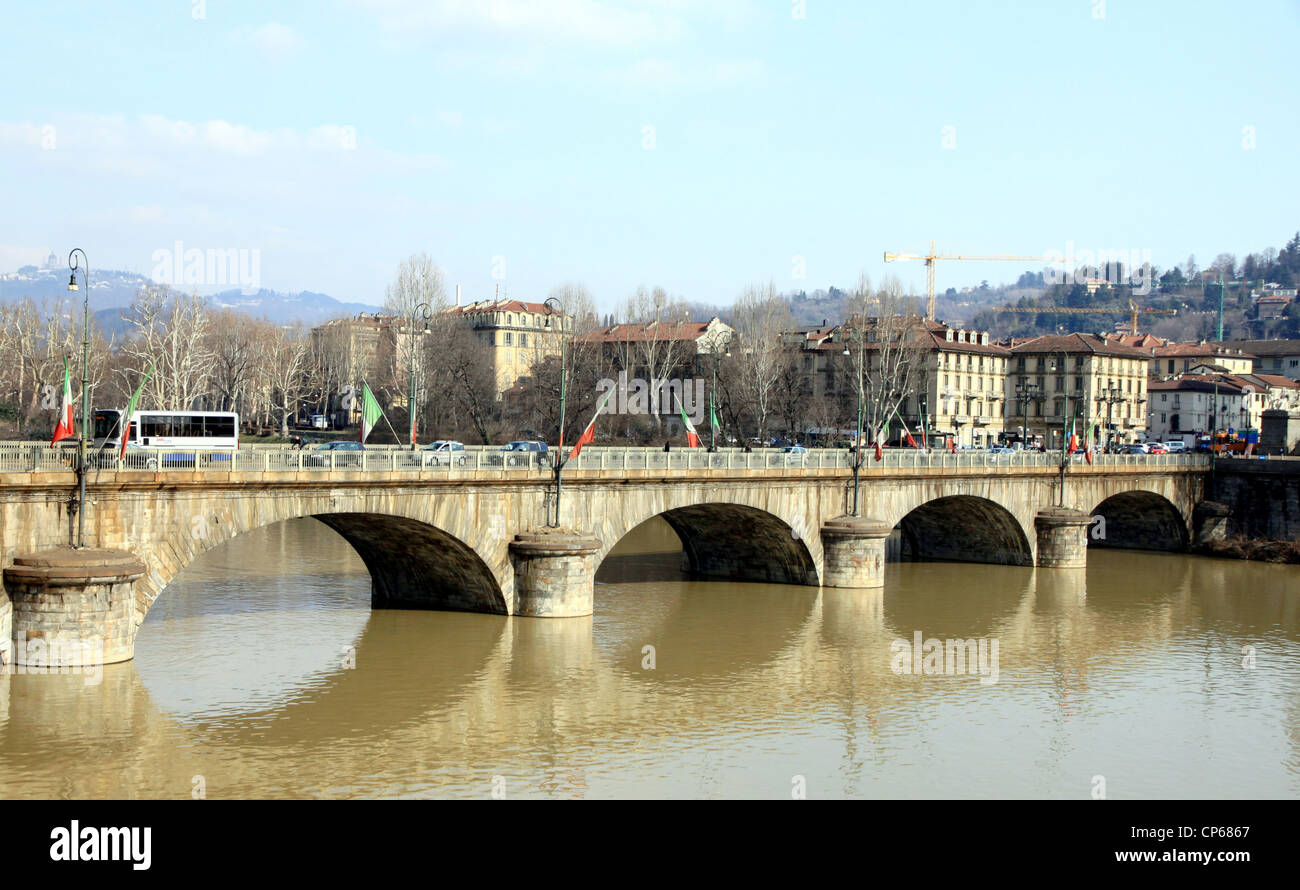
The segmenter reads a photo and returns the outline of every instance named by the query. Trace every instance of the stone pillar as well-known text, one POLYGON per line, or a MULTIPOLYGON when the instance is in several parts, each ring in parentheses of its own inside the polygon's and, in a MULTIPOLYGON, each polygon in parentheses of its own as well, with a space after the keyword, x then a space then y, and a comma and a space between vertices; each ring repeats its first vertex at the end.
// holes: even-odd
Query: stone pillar
POLYGON ((16 557, 13 565, 4 570, 4 583, 12 603, 12 656, 15 664, 53 668, 115 663, 133 659, 136 630, 134 582, 144 574, 145 565, 131 553, 113 550, 60 548, 16 557))
POLYGON ((1194 544, 1200 546, 1225 540, 1228 536, 1229 519, 1232 511, 1228 505, 1211 501, 1202 501, 1196 505, 1193 512, 1194 544))
POLYGON ((1035 524, 1037 540, 1037 566, 1052 568, 1081 568, 1087 566, 1087 534, 1091 519, 1088 513, 1068 508, 1050 507, 1039 511, 1035 517, 1035 524))
POLYGON ((602 544, 598 539, 567 529, 544 529, 516 535, 509 547, 515 578, 515 615, 537 617, 575 617, 591 615, 593 611, 595 554, 602 544))
POLYGON ((827 587, 846 588, 879 588, 884 586, 885 549, 887 540, 892 531, 892 526, 882 521, 863 517, 841 516, 826 522, 821 529, 824 558, 822 585, 827 587))

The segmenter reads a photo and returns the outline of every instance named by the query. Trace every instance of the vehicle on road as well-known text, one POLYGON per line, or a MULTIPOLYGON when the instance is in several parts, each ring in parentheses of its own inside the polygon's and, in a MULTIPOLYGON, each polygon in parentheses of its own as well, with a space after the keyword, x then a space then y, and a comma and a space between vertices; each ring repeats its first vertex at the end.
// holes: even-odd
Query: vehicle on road
POLYGON ((303 466, 312 468, 329 467, 360 467, 362 463, 362 454, 365 450, 365 446, 361 442, 355 441, 335 441, 319 444, 303 456, 303 466))
POLYGON ((1147 454, 1164 455, 1169 453, 1168 448, 1163 443, 1157 442, 1147 443, 1147 454))
POLYGON ((1163 443, 1168 453, 1173 454, 1187 453, 1187 444, 1182 440, 1170 440, 1163 443))
MULTIPOLYGON (((548 463, 548 446, 544 441, 536 440, 517 440, 500 447, 500 452, 506 453, 499 455, 500 462, 507 466, 522 466, 533 460, 532 455, 537 455, 536 460, 539 464, 544 465, 548 463)), ((500 465, 497 460, 490 459, 490 463, 500 465)))
POLYGON ((462 442, 450 440, 437 440, 421 448, 425 453, 423 462, 425 466, 449 466, 453 465, 462 466, 466 463, 465 447, 462 442))
POLYGON ((1140 444, 1131 444, 1124 447, 1121 453, 1126 454, 1134 454, 1143 455, 1147 454, 1146 449, 1140 444))
POLYGON ((1009 447, 1000 445, 996 445, 989 448, 989 453, 996 455, 1013 455, 1016 453, 1016 449, 1009 447))

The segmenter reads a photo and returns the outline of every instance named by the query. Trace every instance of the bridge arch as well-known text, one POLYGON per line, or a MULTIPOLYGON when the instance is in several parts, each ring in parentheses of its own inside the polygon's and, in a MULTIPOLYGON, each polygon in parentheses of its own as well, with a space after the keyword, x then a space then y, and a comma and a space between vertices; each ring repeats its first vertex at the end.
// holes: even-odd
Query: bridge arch
POLYGON ((939 497, 925 502, 907 512, 895 525, 899 538, 898 557, 905 561, 955 561, 1027 566, 1034 565, 1034 551, 1022 524, 1010 510, 990 499, 975 495, 959 494, 939 497))
POLYGON ((468 540, 477 540, 451 522, 433 522, 441 516, 413 516, 391 511, 393 504, 343 503, 328 499, 318 503, 291 504, 268 499, 268 503, 237 511, 193 512, 179 510, 170 535, 141 541, 137 550, 144 558, 148 573, 136 583, 136 624, 140 622, 174 577, 193 561, 195 557, 249 531, 292 519, 314 518, 334 530, 349 543, 367 567, 372 581, 372 606, 379 608, 414 608, 508 614, 512 589, 502 584, 502 573, 468 540))
POLYGON ((1179 551, 1186 549, 1189 542, 1189 533, 1186 519, 1176 506, 1165 496, 1149 490, 1135 489, 1114 494, 1104 499, 1091 511, 1095 521, 1089 531, 1088 546, 1128 549, 1179 551))
POLYGON ((807 522, 800 514, 789 521, 762 507, 726 501, 704 501, 677 506, 659 505, 655 512, 635 517, 634 521, 620 521, 618 517, 604 516, 596 524, 603 549, 598 553, 597 566, 622 538, 651 518, 660 517, 672 528, 682 545, 684 570, 697 575, 743 581, 817 586, 819 574, 816 554, 806 536, 807 522))

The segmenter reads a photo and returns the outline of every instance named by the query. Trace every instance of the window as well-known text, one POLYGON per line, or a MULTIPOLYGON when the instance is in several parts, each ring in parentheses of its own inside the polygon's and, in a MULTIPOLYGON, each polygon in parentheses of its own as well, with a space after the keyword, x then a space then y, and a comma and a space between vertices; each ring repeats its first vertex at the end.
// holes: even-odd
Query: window
POLYGON ((528 333, 521 333, 520 338, 520 347, 528 347, 528 333))
POLYGON ((507 331, 504 335, 504 341, 506 345, 513 345, 513 340, 512 333, 507 331))

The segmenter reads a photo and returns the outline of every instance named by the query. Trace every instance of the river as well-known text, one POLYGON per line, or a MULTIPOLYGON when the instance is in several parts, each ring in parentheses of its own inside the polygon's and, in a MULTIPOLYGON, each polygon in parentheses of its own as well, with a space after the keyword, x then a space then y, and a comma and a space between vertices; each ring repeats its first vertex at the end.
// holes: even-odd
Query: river
POLYGON ((680 573, 679 543, 667 525, 655 519, 623 540, 598 571, 593 617, 555 620, 419 611, 370 611, 367 571, 345 541, 316 520, 303 518, 243 535, 199 557, 163 594, 140 629, 134 662, 104 667, 101 675, 0 676, 0 796, 5 798, 480 797, 939 797, 1108 798, 1300 797, 1300 568, 1148 552, 1092 550, 1086 573, 958 563, 891 563, 883 592, 691 580, 680 573), (927 673, 925 640, 940 641, 938 664, 954 673, 927 673))

